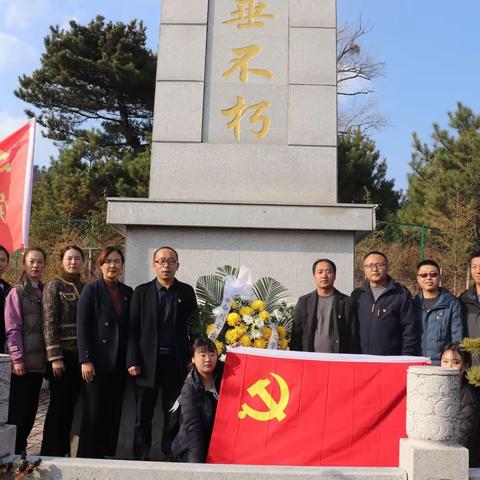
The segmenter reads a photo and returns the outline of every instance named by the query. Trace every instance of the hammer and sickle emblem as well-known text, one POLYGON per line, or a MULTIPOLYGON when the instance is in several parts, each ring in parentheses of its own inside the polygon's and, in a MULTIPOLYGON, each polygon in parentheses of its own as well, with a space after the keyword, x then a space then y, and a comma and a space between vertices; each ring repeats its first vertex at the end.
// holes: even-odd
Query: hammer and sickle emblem
POLYGON ((268 409, 267 411, 259 411, 252 408, 247 403, 243 403, 237 417, 244 419, 248 416, 259 421, 268 421, 274 419, 281 421, 285 419, 286 415, 284 411, 288 404, 289 400, 289 387, 283 378, 276 373, 270 372, 270 375, 275 379, 279 386, 280 392, 280 398, 278 402, 275 401, 271 395, 266 389, 272 382, 268 379, 260 379, 248 388, 247 391, 251 397, 258 396, 264 403, 268 409))

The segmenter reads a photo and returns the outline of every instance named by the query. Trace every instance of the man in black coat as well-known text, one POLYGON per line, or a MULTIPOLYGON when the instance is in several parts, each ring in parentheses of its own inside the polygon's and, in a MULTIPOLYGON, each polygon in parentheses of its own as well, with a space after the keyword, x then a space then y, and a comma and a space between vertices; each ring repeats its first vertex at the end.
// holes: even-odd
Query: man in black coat
MULTIPOLYGON (((476 338, 480 337, 480 251, 475 251, 470 258, 470 271, 474 284, 462 293, 459 298, 462 304, 463 315, 466 331, 466 336, 472 338, 476 338)), ((473 357, 472 362, 475 365, 480 366, 480 357, 473 357)))
POLYGON ((420 323, 414 308, 412 297, 408 289, 393 280, 388 274, 388 259, 382 252, 374 251, 367 254, 364 258, 364 271, 366 279, 364 285, 354 290, 351 295, 356 307, 360 330, 361 351, 365 354, 382 355, 420 355, 420 323))
POLYGON ((179 267, 177 251, 170 247, 160 247, 153 255, 153 265, 156 275, 155 279, 136 288, 131 300, 130 323, 130 335, 127 354, 127 366, 129 374, 136 378, 136 417, 134 437, 134 458, 141 460, 149 459, 151 444, 152 420, 159 390, 161 386, 164 421, 162 440, 162 451, 169 458, 171 454, 171 443, 177 432, 178 424, 174 416, 169 411, 180 393, 187 371, 187 366, 190 360, 190 350, 187 320, 197 310, 197 301, 192 287, 175 279, 175 275, 179 267))
POLYGON ((312 269, 316 290, 299 298, 294 315, 292 337, 290 344, 290 350, 332 353, 360 353, 359 346, 358 321, 352 308, 352 303, 350 298, 334 288, 334 284, 336 276, 336 266, 334 262, 328 259, 320 259, 313 263, 312 269))

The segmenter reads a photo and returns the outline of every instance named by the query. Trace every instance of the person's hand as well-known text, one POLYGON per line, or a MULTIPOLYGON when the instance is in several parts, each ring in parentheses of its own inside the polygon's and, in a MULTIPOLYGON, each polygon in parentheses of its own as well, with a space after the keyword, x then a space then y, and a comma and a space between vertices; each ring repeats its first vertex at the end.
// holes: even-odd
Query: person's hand
POLYGON ((12 366, 12 371, 14 375, 20 376, 25 375, 26 372, 25 365, 23 362, 14 362, 12 366))
POLYGON ((81 364, 81 371, 83 380, 88 383, 92 382, 94 378, 95 374, 95 370, 94 366, 92 362, 85 362, 81 364))
POLYGON ((65 371, 65 367, 64 363, 62 359, 58 359, 60 360, 56 360, 52 361, 52 369, 54 377, 58 377, 62 376, 65 371))
POLYGON ((128 373, 132 376, 134 377, 140 375, 141 371, 140 366, 132 366, 128 368, 128 373))

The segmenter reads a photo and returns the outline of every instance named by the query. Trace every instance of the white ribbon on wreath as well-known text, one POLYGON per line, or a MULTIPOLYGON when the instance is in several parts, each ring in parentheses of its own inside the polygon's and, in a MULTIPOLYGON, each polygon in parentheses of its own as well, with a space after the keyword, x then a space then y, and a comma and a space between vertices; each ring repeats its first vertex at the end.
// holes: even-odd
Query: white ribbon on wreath
POLYGON ((215 314, 215 323, 208 337, 213 341, 215 341, 224 327, 225 323, 235 296, 252 299, 254 298, 252 287, 253 285, 251 271, 248 267, 241 266, 237 277, 231 275, 226 277, 225 281, 223 297, 221 305, 214 310, 215 314))

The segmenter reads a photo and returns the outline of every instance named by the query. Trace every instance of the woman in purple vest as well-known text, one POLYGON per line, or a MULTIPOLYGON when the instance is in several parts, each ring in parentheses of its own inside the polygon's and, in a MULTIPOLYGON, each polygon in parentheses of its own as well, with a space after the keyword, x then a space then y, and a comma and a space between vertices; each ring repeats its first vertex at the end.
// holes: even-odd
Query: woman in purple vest
POLYGON ((31 248, 26 250, 23 258, 24 270, 18 284, 9 291, 5 301, 5 323, 7 346, 12 359, 12 371, 9 403, 8 424, 17 425, 15 453, 19 453, 26 450, 28 436, 33 426, 38 406, 40 389, 45 371, 46 357, 42 325, 42 295, 43 285, 41 281, 46 263, 46 253, 40 248, 31 248))

